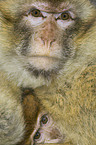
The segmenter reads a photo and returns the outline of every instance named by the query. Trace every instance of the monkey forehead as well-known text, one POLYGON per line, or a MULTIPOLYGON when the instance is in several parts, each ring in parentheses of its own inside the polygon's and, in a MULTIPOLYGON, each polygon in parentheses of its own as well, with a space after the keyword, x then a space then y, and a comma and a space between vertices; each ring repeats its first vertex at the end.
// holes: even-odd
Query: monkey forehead
POLYGON ((40 10, 45 12, 54 13, 60 13, 66 10, 68 10, 72 8, 72 4, 71 6, 69 6, 69 2, 61 2, 61 4, 59 0, 59 3, 54 3, 51 1, 46 1, 48 2, 44 1, 45 2, 35 1, 37 2, 33 2, 32 5, 30 2, 29 7, 29 8, 33 8, 32 7, 40 10))

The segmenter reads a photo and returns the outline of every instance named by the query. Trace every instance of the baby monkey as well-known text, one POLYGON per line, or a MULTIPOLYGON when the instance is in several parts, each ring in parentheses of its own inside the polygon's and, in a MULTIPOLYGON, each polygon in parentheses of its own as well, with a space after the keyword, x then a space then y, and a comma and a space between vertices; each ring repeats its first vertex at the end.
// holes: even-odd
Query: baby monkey
POLYGON ((64 139, 64 138, 61 134, 55 123, 53 121, 49 114, 43 112, 38 115, 36 124, 35 128, 30 137, 31 145, 34 145, 48 143, 61 143, 64 139))
POLYGON ((39 101, 37 100, 36 96, 32 95, 33 94, 34 94, 33 90, 29 89, 25 89, 23 90, 22 99, 23 97, 22 103, 23 111, 25 122, 25 134, 23 140, 16 145, 34 145, 46 143, 59 143, 64 142, 64 136, 62 136, 60 132, 52 118, 46 111, 42 111, 45 110, 41 105, 39 101), (33 104, 35 105, 32 105, 33 104))

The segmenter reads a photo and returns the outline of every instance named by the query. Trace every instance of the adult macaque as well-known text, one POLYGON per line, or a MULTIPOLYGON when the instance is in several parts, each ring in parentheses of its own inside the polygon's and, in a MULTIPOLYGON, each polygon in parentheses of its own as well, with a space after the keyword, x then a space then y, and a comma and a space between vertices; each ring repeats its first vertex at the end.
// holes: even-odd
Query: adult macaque
MULTIPOLYGON (((65 135, 65 142, 70 142, 71 140, 74 145, 96 145, 96 87, 96 20, 96 11, 93 5, 87 0, 33 0, 0 0, 0 145, 15 145, 23 139, 25 127, 22 103, 21 104, 22 88, 30 88, 34 89, 36 96, 40 99, 41 103, 45 108, 54 120, 62 135, 65 135)), ((34 101, 32 105, 34 106, 34 101)))

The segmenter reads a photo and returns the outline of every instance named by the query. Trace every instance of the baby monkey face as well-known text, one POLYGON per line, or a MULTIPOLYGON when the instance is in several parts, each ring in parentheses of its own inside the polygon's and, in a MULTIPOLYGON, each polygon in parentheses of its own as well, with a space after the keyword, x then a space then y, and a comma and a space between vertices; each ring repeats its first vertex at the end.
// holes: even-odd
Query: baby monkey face
POLYGON ((61 143, 64 139, 64 138, 61 134, 55 123, 52 119, 50 115, 46 113, 40 113, 37 119, 37 122, 34 130, 32 134, 31 135, 30 140, 31 138, 31 145, 43 143, 61 143))

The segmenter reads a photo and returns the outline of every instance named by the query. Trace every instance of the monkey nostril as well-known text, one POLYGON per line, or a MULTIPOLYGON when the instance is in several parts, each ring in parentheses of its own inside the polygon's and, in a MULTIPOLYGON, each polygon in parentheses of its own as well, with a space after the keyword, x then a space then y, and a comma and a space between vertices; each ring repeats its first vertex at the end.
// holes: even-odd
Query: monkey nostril
POLYGON ((49 40, 42 37, 41 38, 41 42, 44 44, 42 45, 46 45, 44 46, 50 48, 52 46, 53 42, 57 41, 56 40, 55 38, 53 39, 49 39, 49 40))
POLYGON ((52 46, 53 42, 57 41, 55 40, 57 39, 52 39, 54 40, 50 40, 49 42, 50 48, 52 46))
POLYGON ((50 135, 51 139, 57 139, 61 137, 61 135, 57 128, 55 128, 51 130, 50 135))

